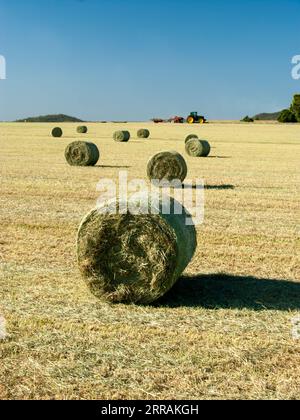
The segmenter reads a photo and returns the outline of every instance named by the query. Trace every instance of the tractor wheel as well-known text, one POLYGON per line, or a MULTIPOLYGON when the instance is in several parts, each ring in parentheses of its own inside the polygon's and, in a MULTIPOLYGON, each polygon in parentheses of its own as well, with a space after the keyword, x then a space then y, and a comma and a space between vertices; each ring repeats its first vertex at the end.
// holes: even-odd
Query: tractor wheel
POLYGON ((199 124, 204 124, 204 119, 202 118, 199 119, 199 124))
POLYGON ((194 118, 191 116, 187 118, 188 125, 189 124, 193 124, 194 122, 194 118))

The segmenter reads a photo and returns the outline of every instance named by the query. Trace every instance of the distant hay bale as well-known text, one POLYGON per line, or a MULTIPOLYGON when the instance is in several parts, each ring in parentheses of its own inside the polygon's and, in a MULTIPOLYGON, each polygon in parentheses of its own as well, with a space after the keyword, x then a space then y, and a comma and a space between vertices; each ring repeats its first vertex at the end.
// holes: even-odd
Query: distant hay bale
POLYGON ((191 138, 186 144, 185 148, 188 155, 194 157, 206 157, 210 154, 211 148, 210 144, 207 141, 194 138, 191 138))
POLYGON ((194 134, 190 134, 192 135, 188 135, 185 140, 185 144, 186 143, 190 140, 194 138, 198 139, 198 136, 194 134))
POLYGON ((175 151, 170 151, 168 152, 161 152, 152 157, 149 161, 147 167, 147 173, 150 180, 157 180, 161 181, 165 180, 169 181, 177 180, 184 181, 187 175, 188 170, 187 165, 184 158, 180 154, 175 151))
POLYGON ((67 146, 65 153, 65 157, 70 166, 94 166, 98 162, 100 155, 99 151, 96 145, 92 143, 88 142, 79 141, 75 141, 67 146))
POLYGON ((150 137, 150 131, 147 129, 140 129, 139 131, 138 129, 137 136, 139 138, 141 138, 146 139, 150 137))
POLYGON ((138 198, 131 199, 127 202, 121 202, 113 200, 102 207, 94 209, 83 219, 78 232, 77 246, 78 264, 80 271, 92 293, 98 298, 110 303, 143 304, 149 304, 160 298, 172 288, 190 262, 196 250, 197 240, 195 226, 186 224, 186 218, 190 216, 184 208, 182 215, 174 214, 175 200, 171 198, 171 214, 163 215, 161 201, 155 207, 158 211, 154 214, 149 211, 138 213, 130 211, 133 205, 143 209, 150 210, 153 206, 152 196, 142 195, 138 198), (123 208, 125 204, 129 206, 127 212, 113 211, 123 208))
POLYGON ((55 127, 52 131, 52 136, 56 138, 62 137, 63 133, 62 129, 59 127, 55 127))
POLYGON ((88 132, 88 128, 85 126, 81 126, 77 127, 77 133, 82 134, 86 134, 88 132))
POLYGON ((114 133, 113 137, 116 142, 128 142, 130 139, 130 133, 127 131, 118 131, 114 133))

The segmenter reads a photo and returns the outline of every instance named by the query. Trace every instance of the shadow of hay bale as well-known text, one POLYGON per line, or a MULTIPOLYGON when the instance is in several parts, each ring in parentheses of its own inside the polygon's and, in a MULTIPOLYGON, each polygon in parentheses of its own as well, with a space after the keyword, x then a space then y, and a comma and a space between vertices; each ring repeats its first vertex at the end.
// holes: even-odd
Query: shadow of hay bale
POLYGON ((205 189, 208 190, 234 190, 236 187, 233 185, 227 184, 223 184, 225 185, 205 185, 205 189))
POLYGON ((217 274, 215 275, 200 275, 188 277, 182 277, 169 293, 157 302, 155 306, 169 307, 173 308, 182 307, 200 307, 210 309, 248 309, 258 311, 270 310, 287 311, 300 310, 300 283, 290 281, 271 279, 261 279, 254 277, 248 277, 236 276, 225 274, 217 274))
POLYGON ((207 159, 232 159, 232 157, 230 156, 207 156, 207 159))
MULTIPOLYGON (((225 184, 221 185, 205 185, 204 188, 206 190, 234 190, 236 187, 234 185, 228 184, 225 184)), ((200 188, 202 187, 198 185, 184 184, 183 187, 185 189, 195 189, 200 188)))
POLYGON ((98 168, 111 169, 116 169, 114 168, 119 169, 127 169, 131 168, 131 166, 121 165, 95 165, 94 167, 98 168))

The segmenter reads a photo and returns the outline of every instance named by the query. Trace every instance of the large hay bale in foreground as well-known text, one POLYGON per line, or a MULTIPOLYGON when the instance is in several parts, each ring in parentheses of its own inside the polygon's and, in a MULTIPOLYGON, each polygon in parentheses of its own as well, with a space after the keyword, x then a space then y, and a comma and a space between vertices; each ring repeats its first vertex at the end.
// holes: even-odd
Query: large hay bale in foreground
POLYGON ((140 129, 139 131, 138 129, 137 136, 139 138, 146 139, 150 137, 150 131, 147 129, 140 129))
POLYGON ((197 244, 196 231, 194 225, 186 225, 186 218, 190 216, 184 208, 182 215, 174 214, 175 200, 171 198, 171 214, 165 216, 162 211, 162 202, 156 203, 157 215, 150 211, 153 206, 152 195, 149 199, 148 194, 133 198, 128 202, 113 200, 101 208, 97 208, 92 211, 83 219, 78 232, 77 251, 79 269, 91 291, 97 298, 113 303, 125 303, 150 304, 158 299, 171 289, 190 262, 195 252, 197 244), (114 208, 123 209, 128 204, 128 212, 116 212, 114 208), (133 206, 138 206, 141 210, 141 215, 132 210, 133 206))
POLYGON ((82 134, 86 134, 88 132, 88 128, 85 126, 81 126, 77 127, 77 133, 82 134))
POLYGON ((152 157, 149 161, 147 167, 147 172, 148 176, 151 181, 156 180, 163 181, 165 180, 170 182, 176 180, 184 181, 187 175, 188 171, 187 165, 184 158, 176 151, 170 151, 168 152, 161 152, 152 157))
POLYGON ((62 137, 63 133, 62 129, 59 127, 55 127, 52 131, 52 136, 56 138, 62 137))
POLYGON ((192 135, 188 135, 185 140, 185 144, 186 143, 190 140, 195 138, 198 139, 198 136, 195 134, 190 134, 192 135))
POLYGON ((128 142, 130 139, 130 132, 126 131, 118 131, 114 133, 113 137, 116 142, 128 142))
POLYGON ((211 147, 208 141, 192 138, 187 142, 185 147, 187 152, 189 156, 196 157, 206 157, 210 154, 211 148, 211 147))
POLYGON ((67 146, 65 153, 65 157, 68 163, 72 166, 94 166, 98 162, 100 155, 99 151, 96 145, 92 143, 88 142, 79 141, 75 141, 67 146))

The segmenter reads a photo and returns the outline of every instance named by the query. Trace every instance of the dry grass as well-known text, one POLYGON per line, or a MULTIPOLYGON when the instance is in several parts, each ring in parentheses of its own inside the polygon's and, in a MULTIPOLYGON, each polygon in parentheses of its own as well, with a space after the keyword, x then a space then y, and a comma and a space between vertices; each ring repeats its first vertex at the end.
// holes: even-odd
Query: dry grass
MULTIPOLYGON (((300 342, 291 338, 291 318, 300 312, 299 226, 299 183, 300 125, 255 124, 251 125, 216 123, 196 128, 200 138, 208 139, 213 147, 211 155, 208 159, 191 159, 184 154, 184 139, 191 131, 191 127, 171 125, 150 125, 151 141, 133 140, 127 144, 116 144, 112 139, 112 132, 125 127, 114 124, 90 124, 88 139, 97 144, 102 154, 101 166, 90 168, 71 168, 64 161, 64 148, 73 140, 77 125, 63 124, 64 137, 60 139, 50 137, 51 125, 0 124, 1 173, 0 210, 1 223, 0 242, 1 261, 0 284, 0 304, 7 321, 8 339, 0 344, 0 398, 16 399, 59 398, 157 398, 300 399, 300 342), (120 168, 128 167, 132 178, 146 176, 147 159, 160 150, 175 150, 183 154, 189 164, 189 178, 203 177, 206 181, 206 223, 198 228, 198 251, 186 274, 173 291, 154 307, 110 306, 99 303, 88 291, 77 271, 75 245, 76 232, 81 219, 95 204, 97 196, 96 185, 100 177, 116 177, 120 168)), ((141 125, 128 124, 128 129, 134 133, 141 125)))

